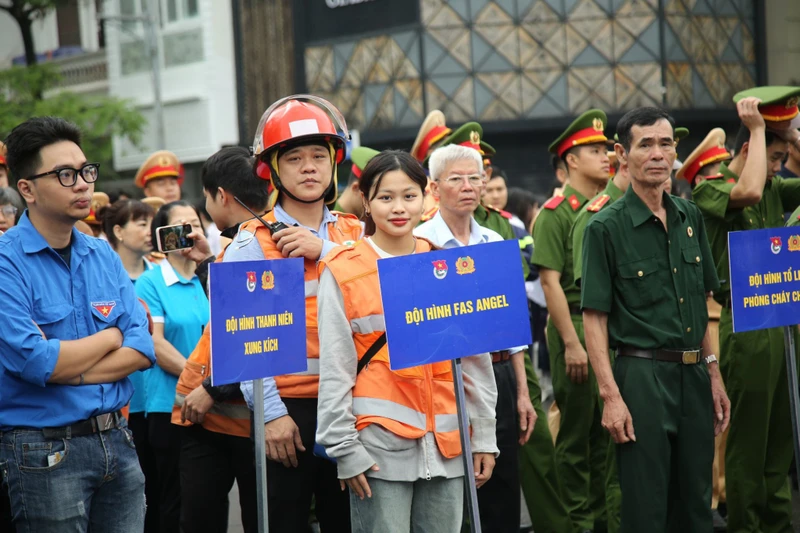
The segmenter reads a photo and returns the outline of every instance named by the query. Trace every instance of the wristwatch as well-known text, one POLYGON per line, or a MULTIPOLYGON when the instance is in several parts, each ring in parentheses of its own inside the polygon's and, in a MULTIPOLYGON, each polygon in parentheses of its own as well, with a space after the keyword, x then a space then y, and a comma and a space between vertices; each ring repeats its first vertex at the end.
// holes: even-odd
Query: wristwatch
POLYGON ((705 363, 708 364, 714 363, 718 361, 715 355, 713 354, 710 355, 704 358, 705 363))

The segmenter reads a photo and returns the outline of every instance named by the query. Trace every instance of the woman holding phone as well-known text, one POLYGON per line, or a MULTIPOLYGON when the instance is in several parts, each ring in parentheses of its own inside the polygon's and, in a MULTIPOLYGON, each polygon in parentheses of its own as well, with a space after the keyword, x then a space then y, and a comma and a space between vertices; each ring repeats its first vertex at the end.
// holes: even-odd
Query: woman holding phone
MULTIPOLYGON (((201 283, 195 274, 196 264, 179 250, 161 250, 167 256, 157 267, 141 275, 136 284, 137 295, 148 304, 154 324, 153 338, 156 354, 156 364, 148 372, 145 379, 146 399, 145 403, 150 443, 154 451, 160 487, 160 532, 179 531, 180 505, 179 461, 183 428, 170 422, 176 390, 177 379, 209 320, 209 303, 201 283)), ((175 201, 162 206, 153 218, 151 241, 158 244, 159 236, 185 231, 174 226, 191 225, 191 236, 202 236, 204 229, 196 209, 187 201, 175 201)))
MULTIPOLYGON (((349 486, 352 532, 407 533, 412 530, 436 533, 459 533, 462 522, 464 474, 450 361, 393 371, 389 367, 377 270, 378 259, 431 251, 431 243, 412 234, 422 215, 426 176, 420 164, 407 153, 389 150, 374 157, 363 171, 359 185, 364 206, 365 238, 351 246, 334 249, 320 264, 321 273, 318 300, 320 348, 320 378, 317 441, 325 447, 328 455, 336 460, 342 489, 349 486), (374 355, 366 366, 363 359, 373 351, 374 355)), ((494 423, 497 392, 488 354, 463 359, 467 408, 471 422, 473 454, 479 486, 488 480, 497 450, 494 423)))

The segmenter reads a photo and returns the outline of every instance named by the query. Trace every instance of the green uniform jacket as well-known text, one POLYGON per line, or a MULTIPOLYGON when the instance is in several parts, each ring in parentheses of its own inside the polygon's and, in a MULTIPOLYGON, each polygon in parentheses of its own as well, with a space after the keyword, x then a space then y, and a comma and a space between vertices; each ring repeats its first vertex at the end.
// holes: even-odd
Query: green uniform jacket
POLYGON ((571 236, 568 238, 572 245, 575 284, 579 287, 581 278, 583 250, 583 239, 586 226, 593 215, 601 211, 623 196, 624 192, 617 187, 612 179, 608 183, 604 191, 588 202, 580 211, 571 231, 571 236))
POLYGON ((800 204, 800 179, 786 180, 777 176, 766 182, 760 203, 744 208, 729 208, 730 194, 739 177, 728 169, 724 162, 719 169, 724 178, 704 180, 693 189, 693 199, 704 215, 708 236, 719 279, 724 282, 713 297, 723 306, 730 297, 728 245, 728 233, 732 231, 772 228, 784 226, 784 212, 795 210, 800 204))
POLYGON ((667 217, 667 229, 630 187, 621 199, 590 219, 585 231, 583 258, 582 307, 607 313, 610 347, 625 345, 642 349, 661 349, 682 350, 699 348, 706 331, 708 320, 706 292, 717 290, 719 284, 701 212, 694 203, 663 193, 667 217))
MULTIPOLYGON (((481 226, 492 230, 499 234, 505 240, 518 240, 509 220, 493 209, 489 209, 480 204, 477 209, 472 213, 477 223, 481 226)), ((522 256, 523 274, 523 279, 527 279, 530 272, 530 268, 527 261, 522 256)))
POLYGON ((580 290, 575 283, 573 272, 573 257, 570 231, 578 216, 580 209, 587 203, 587 199, 572 187, 568 185, 564 188, 562 200, 556 206, 556 197, 548 201, 540 212, 534 225, 534 250, 532 262, 539 267, 554 270, 561 273, 560 283, 570 306, 577 306, 580 302, 580 290))

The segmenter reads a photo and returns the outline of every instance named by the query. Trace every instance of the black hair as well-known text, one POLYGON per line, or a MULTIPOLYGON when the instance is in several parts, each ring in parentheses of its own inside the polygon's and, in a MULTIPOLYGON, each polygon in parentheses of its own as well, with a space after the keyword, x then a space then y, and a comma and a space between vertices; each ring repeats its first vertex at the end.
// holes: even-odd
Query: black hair
POLYGON ((25 209, 25 205, 21 197, 16 190, 9 187, 0 187, 0 207, 7 205, 11 205, 17 208, 17 212, 15 218, 15 224, 18 223, 25 209))
MULTIPOLYGON (((380 186, 383 176, 388 172, 398 170, 404 173, 414 182, 420 186, 420 190, 424 194, 428 179, 423 168, 418 161, 406 152, 398 150, 389 150, 380 153, 372 158, 363 170, 359 183, 359 189, 368 201, 374 199, 380 186)), ((373 235, 376 228, 375 224, 371 217, 364 212, 365 236, 373 235)))
POLYGON ((500 178, 507 184, 508 180, 506 173, 499 167, 493 164, 491 164, 492 172, 491 179, 500 178))
POLYGON ((120 200, 106 207, 102 208, 97 215, 98 220, 102 223, 103 231, 112 247, 116 249, 119 243, 117 238, 114 233, 114 227, 118 225, 123 227, 132 221, 145 220, 154 216, 155 212, 152 207, 138 200, 127 199, 129 200, 120 200))
POLYGON ((616 131, 620 143, 626 152, 630 152, 632 138, 631 137, 631 131, 634 126, 650 126, 655 124, 661 120, 667 120, 674 133, 675 121, 667 111, 663 109, 654 107, 639 107, 628 112, 618 121, 616 131))
POLYGON ((203 187, 214 200, 217 196, 219 187, 239 199, 248 207, 256 212, 263 212, 266 208, 268 201, 267 183, 256 175, 254 171, 254 159, 247 148, 235 146, 223 148, 207 159, 202 168, 201 175, 203 187))
POLYGON ((508 199, 505 210, 517 216, 523 223, 525 228, 529 228, 532 220, 532 208, 538 204, 537 200, 535 196, 532 192, 516 187, 511 187, 508 191, 508 199))
POLYGON ((558 170, 558 169, 562 169, 566 170, 566 165, 565 160, 556 154, 551 155, 551 166, 554 172, 558 170))
MULTIPOLYGON (((734 150, 736 155, 740 154, 744 144, 749 142, 750 138, 750 130, 743 124, 741 124, 736 136, 734 146, 734 150)), ((767 147, 777 140, 781 140, 782 139, 768 128, 765 132, 765 142, 767 147)))
POLYGON ((63 141, 71 141, 80 147, 81 141, 80 131, 76 125, 61 118, 48 116, 49 117, 34 117, 14 127, 5 141, 7 152, 6 159, 11 176, 16 181, 35 175, 42 162, 40 152, 45 147, 63 141))
POLYGON ((156 234, 157 228, 169 225, 169 218, 171 210, 177 207, 188 207, 193 209, 197 215, 203 232, 206 231, 199 213, 194 205, 187 201, 183 200, 178 200, 164 205, 156 212, 151 225, 151 239, 154 246, 158 242, 156 234))

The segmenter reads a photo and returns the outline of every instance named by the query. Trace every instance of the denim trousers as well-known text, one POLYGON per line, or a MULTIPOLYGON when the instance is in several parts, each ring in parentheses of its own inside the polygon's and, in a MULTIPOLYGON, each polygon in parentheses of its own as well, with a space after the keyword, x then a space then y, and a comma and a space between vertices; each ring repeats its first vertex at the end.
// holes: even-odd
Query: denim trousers
POLYGON ((373 497, 361 500, 354 491, 350 491, 350 504, 352 533, 371 533, 375 532, 388 533, 460 533, 463 517, 464 478, 460 477, 449 479, 438 477, 428 480, 420 479, 414 482, 403 482, 387 481, 369 477, 368 481, 373 497))
POLYGON ((8 491, 14 524, 18 533, 80 532, 105 533, 138 533, 143 531, 145 512, 144 477, 140 468, 131 432, 126 426, 90 435, 63 439, 46 439, 40 430, 17 429, 0 433, 0 471, 3 475, 3 488, 8 491))

